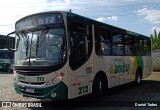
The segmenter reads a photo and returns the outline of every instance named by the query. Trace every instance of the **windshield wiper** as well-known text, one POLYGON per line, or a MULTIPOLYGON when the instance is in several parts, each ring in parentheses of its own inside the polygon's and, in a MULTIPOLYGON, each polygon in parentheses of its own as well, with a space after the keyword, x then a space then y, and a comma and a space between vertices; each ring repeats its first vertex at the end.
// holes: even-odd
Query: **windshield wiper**
POLYGON ((31 42, 30 46, 29 59, 29 65, 30 67, 30 63, 31 53, 32 45, 33 33, 35 32, 32 32, 31 42))
POLYGON ((29 45, 30 47, 29 42, 29 35, 28 37, 25 31, 23 31, 22 30, 21 35, 25 37, 25 41, 24 44, 26 47, 26 56, 25 60, 29 59, 28 53, 29 49, 29 45))

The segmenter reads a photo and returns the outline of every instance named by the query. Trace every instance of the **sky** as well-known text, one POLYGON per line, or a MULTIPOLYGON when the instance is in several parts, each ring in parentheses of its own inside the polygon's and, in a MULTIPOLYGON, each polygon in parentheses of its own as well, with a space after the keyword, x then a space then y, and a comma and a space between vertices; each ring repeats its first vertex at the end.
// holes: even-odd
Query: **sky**
POLYGON ((58 10, 67 11, 72 10, 72 12, 92 19, 112 25, 118 27, 132 31, 141 34, 148 36, 156 29, 157 33, 158 32, 160 31, 160 0, 1 0, 0 3, 0 35, 6 35, 11 32, 15 30, 15 22, 21 18, 28 15, 41 12, 58 10))

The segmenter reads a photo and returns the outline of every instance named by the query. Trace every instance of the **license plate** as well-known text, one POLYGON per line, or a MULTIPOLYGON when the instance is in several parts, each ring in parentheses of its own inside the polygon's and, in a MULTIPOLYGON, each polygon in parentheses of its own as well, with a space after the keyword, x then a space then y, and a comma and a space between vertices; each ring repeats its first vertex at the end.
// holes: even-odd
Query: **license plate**
POLYGON ((34 89, 30 89, 26 88, 26 92, 33 93, 34 93, 34 89))

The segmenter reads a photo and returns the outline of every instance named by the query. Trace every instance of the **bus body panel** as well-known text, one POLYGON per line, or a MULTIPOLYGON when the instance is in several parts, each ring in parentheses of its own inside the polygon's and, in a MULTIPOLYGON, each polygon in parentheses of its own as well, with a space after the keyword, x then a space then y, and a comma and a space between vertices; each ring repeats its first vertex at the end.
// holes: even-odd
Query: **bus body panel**
POLYGON ((144 78, 145 78, 151 75, 152 71, 153 71, 152 68, 152 57, 150 56, 143 56, 144 65, 144 69, 143 74, 144 72, 143 77, 144 78))
POLYGON ((98 73, 100 70, 105 72, 108 79, 108 86, 109 88, 134 81, 135 81, 136 73, 138 67, 142 68, 142 72, 143 72, 142 76, 143 78, 147 77, 151 74, 152 70, 151 65, 151 56, 144 56, 140 57, 132 56, 96 56, 95 54, 94 61, 94 73, 98 73))
POLYGON ((31 76, 22 75, 15 73, 14 72, 14 77, 15 83, 14 81, 15 87, 16 92, 25 95, 23 96, 28 96, 38 98, 49 99, 60 100, 64 100, 68 99, 68 87, 70 86, 66 84, 68 84, 66 79, 69 79, 66 77, 70 75, 67 74, 66 67, 65 65, 64 67, 57 71, 43 75, 31 76), (54 82, 54 78, 60 74, 63 74, 64 76, 62 80, 58 83, 55 82, 55 85, 54 82))

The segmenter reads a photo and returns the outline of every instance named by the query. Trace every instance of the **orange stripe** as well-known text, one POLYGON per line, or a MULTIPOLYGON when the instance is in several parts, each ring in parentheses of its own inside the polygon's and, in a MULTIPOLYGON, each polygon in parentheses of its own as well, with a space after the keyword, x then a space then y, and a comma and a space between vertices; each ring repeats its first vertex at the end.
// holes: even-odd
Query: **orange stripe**
POLYGON ((72 86, 76 86, 76 83, 75 83, 73 84, 72 85, 72 86))
POLYGON ((78 86, 82 85, 80 84, 82 83, 77 83, 78 86))

